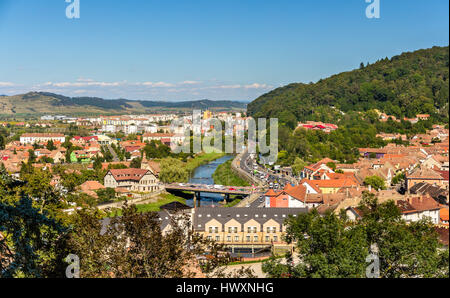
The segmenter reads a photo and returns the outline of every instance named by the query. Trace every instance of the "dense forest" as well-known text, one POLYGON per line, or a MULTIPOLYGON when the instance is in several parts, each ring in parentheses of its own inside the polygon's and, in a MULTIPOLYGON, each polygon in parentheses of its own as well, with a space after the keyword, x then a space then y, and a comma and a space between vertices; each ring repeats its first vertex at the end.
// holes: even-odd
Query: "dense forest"
MULTIPOLYGON (((409 137, 419 133, 424 133, 436 123, 445 123, 448 128, 449 114, 448 107, 449 47, 435 47, 430 49, 407 53, 389 59, 385 58, 371 65, 361 64, 359 69, 336 75, 313 84, 293 84, 273 90, 257 99, 248 106, 248 114, 256 118, 278 118, 280 123, 279 132, 279 150, 278 163, 287 166, 291 165, 295 168, 302 168, 306 162, 314 162, 324 157, 328 157, 347 163, 356 162, 359 156, 358 147, 371 147, 375 148, 384 146, 388 143, 377 137, 377 133, 400 133, 409 137), (330 133, 300 129, 296 130, 298 122, 308 120, 330 122, 338 125, 339 129, 330 133), (405 117, 412 118, 421 113, 431 114, 430 119, 413 124, 402 119, 405 117), (387 122, 380 122, 376 110, 392 115, 403 120, 396 122, 389 118, 387 122)), ((401 145, 408 144, 399 140, 394 140, 401 145)))
POLYGON ((248 106, 248 113, 254 117, 277 118, 286 125, 292 128, 296 125, 297 121, 311 120, 332 121, 340 112, 359 111, 365 111, 376 109, 397 117, 414 117, 420 113, 431 114, 436 121, 448 123, 449 73, 449 46, 416 51, 411 53, 404 53, 398 56, 382 59, 371 65, 365 65, 361 63, 359 69, 339 74, 317 82, 308 84, 297 83, 273 90, 257 99, 248 106))

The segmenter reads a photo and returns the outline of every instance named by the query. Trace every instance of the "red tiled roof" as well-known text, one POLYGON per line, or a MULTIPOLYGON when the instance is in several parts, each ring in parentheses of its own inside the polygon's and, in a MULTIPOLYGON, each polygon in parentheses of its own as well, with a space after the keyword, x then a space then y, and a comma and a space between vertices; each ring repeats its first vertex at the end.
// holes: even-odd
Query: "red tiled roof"
POLYGON ((113 176, 116 181, 125 181, 129 180, 140 181, 144 175, 145 175, 150 171, 143 169, 135 169, 131 168, 133 169, 113 169, 109 171, 113 176))

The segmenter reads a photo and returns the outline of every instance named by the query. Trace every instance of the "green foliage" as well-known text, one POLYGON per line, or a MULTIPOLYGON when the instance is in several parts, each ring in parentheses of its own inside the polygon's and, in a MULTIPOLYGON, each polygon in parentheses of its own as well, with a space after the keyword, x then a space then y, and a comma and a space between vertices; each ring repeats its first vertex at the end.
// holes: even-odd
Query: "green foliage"
POLYGON ((403 181, 405 181, 406 177, 406 174, 402 172, 400 173, 398 173, 392 180, 392 184, 395 185, 403 181))
POLYGON ((189 174, 183 162, 179 160, 172 158, 166 158, 161 161, 160 168, 161 168, 160 175, 160 180, 165 183, 181 182, 185 182, 188 180, 189 174))
POLYGON ((293 174, 297 176, 301 175, 300 174, 303 170, 306 165, 307 165, 305 161, 298 157, 296 157, 293 164, 292 165, 293 174))
POLYGON ((141 168, 142 160, 141 158, 135 158, 131 161, 130 166, 130 168, 135 168, 139 169, 141 168))
POLYGON ((2 126, 0 129, 0 150, 3 150, 5 148, 7 136, 7 131, 2 126))
POLYGON ((146 153, 146 157, 150 159, 157 159, 166 158, 170 156, 171 156, 171 149, 167 145, 163 144, 159 141, 152 140, 152 141, 145 146, 143 150, 145 155, 146 153))
POLYGON ((54 144, 53 140, 49 140, 47 143, 46 148, 51 151, 55 150, 57 149, 55 145, 54 144))
POLYGON ((214 179, 214 183, 216 184, 230 186, 250 186, 250 184, 245 180, 240 177, 233 171, 231 167, 232 163, 232 159, 218 166, 215 172, 213 173, 212 178, 214 179))
POLYGON ((364 185, 373 187, 376 190, 385 190, 386 188, 385 181, 381 178, 377 176, 368 176, 370 177, 366 177, 364 181, 364 185))
POLYGON ((116 193, 114 189, 112 188, 104 188, 106 189, 101 189, 97 191, 98 199, 98 203, 104 203, 114 201, 116 198, 116 193))

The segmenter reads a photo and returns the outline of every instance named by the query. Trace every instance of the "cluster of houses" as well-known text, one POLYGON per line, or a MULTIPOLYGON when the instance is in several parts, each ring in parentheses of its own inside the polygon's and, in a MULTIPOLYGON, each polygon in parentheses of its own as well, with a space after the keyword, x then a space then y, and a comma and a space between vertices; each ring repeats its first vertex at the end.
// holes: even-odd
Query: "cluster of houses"
POLYGON ((265 195, 265 208, 317 208, 320 213, 329 210, 337 213, 344 209, 351 219, 357 219, 361 217, 361 213, 357 208, 365 191, 375 194, 381 202, 389 200, 394 200, 401 211, 404 219, 409 222, 416 221, 426 217, 430 218, 434 224, 448 227, 449 181, 449 160, 448 151, 449 147, 448 130, 444 131, 437 127, 444 137, 441 141, 430 146, 413 145, 408 147, 391 144, 381 149, 365 148, 359 148, 361 156, 358 162, 351 164, 341 164, 328 158, 305 167, 301 173, 298 185, 286 185, 284 189, 276 190, 271 189, 265 195), (386 189, 376 189, 365 183, 366 178, 376 176, 384 182, 386 189), (406 178, 402 181, 393 180, 396 176, 406 178))
POLYGON ((314 130, 318 130, 322 131, 326 133, 329 133, 338 129, 339 128, 337 125, 328 123, 318 122, 312 121, 308 121, 305 123, 298 123, 297 128, 298 129, 314 130))
MULTIPOLYGON (((430 116, 429 114, 419 114, 414 118, 410 118, 404 117, 403 120, 411 123, 414 124, 418 123, 420 121, 425 121, 429 120, 430 116)), ((379 120, 383 122, 387 122, 390 118, 393 121, 397 122, 401 122, 401 120, 392 115, 388 115, 384 113, 380 113, 379 111, 375 111, 377 112, 379 116, 379 120)))

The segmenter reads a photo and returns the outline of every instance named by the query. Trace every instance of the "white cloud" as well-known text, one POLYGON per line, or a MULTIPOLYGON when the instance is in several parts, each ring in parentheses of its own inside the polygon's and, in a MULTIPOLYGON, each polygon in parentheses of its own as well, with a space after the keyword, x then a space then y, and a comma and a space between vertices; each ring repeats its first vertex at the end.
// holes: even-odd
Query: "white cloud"
POLYGON ((185 81, 180 83, 182 85, 195 85, 203 83, 199 81, 185 81))
POLYGON ((174 87, 175 85, 170 83, 162 82, 144 82, 142 83, 138 83, 136 84, 146 86, 153 87, 174 87))
POLYGON ((252 84, 244 86, 245 89, 269 89, 272 87, 266 84, 263 84, 255 83, 253 84, 252 84))
POLYGON ((15 84, 10 82, 0 82, 0 87, 10 87, 15 86, 15 84))

